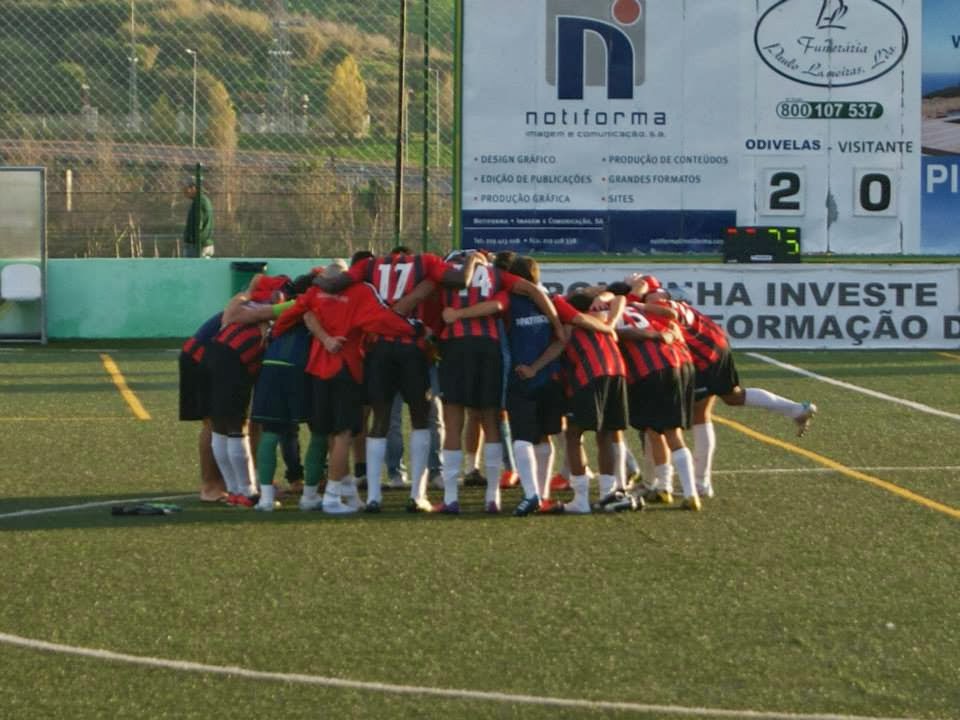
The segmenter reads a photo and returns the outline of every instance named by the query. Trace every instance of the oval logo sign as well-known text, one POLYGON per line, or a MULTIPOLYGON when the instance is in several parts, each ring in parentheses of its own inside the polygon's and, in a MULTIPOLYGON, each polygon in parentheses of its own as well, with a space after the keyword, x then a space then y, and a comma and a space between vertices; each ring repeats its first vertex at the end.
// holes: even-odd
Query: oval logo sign
POLYGON ((902 61, 908 45, 908 31, 901 17, 892 9, 879 0, 780 0, 766 11, 757 23, 754 40, 757 53, 770 68, 782 76, 801 84, 825 87, 844 87, 870 82, 888 73, 902 61))

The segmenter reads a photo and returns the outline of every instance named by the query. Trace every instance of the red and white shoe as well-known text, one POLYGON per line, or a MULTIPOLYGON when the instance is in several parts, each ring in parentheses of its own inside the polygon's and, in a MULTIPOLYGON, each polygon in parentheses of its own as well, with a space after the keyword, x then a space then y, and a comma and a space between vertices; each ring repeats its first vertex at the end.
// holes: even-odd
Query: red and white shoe
POLYGON ((568 480, 562 475, 558 473, 553 476, 550 480, 550 487, 551 491, 566 491, 572 489, 568 480))
POLYGON ((500 476, 499 485, 500 489, 504 490, 516 487, 519 483, 519 479, 516 472, 509 470, 504 470, 500 476))

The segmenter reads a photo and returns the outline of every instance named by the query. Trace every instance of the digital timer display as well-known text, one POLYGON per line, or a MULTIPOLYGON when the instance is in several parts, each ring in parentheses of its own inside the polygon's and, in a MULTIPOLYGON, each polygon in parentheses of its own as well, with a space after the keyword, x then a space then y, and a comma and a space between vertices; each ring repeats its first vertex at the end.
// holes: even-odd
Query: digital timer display
POLYGON ((723 245, 724 263, 795 263, 801 261, 800 227, 766 226, 738 226, 726 228, 723 245))

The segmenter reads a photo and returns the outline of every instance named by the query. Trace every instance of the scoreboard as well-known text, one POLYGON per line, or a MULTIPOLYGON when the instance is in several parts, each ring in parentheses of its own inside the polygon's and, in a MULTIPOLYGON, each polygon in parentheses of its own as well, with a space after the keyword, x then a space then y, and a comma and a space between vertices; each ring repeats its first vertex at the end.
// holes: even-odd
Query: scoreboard
MULTIPOLYGON (((797 258, 787 241, 803 238, 804 254, 921 254, 921 188, 928 186, 946 196, 951 186, 922 181, 921 37, 928 0, 587 0, 460 0, 462 70, 457 203, 463 245, 526 251, 639 253, 718 252, 735 237, 740 244, 771 243, 763 254, 797 258), (727 228, 743 228, 729 238, 727 228)), ((950 170, 937 167, 928 173, 939 178, 950 170)))

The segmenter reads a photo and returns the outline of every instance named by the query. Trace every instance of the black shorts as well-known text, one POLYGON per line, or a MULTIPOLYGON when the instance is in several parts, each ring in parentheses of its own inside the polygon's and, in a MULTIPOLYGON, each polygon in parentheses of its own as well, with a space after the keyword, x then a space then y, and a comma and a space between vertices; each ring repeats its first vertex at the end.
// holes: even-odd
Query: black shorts
POLYGON ((370 405, 392 403, 398 392, 409 406, 418 402, 426 406, 430 397, 429 363, 423 351, 414 344, 380 340, 366 354, 364 373, 367 399, 370 405))
POLYGON ((200 420, 210 416, 210 381, 205 367, 200 363, 195 362, 188 354, 181 352, 179 358, 179 420, 184 421, 191 421, 200 420))
POLYGON ((348 431, 353 435, 359 435, 363 429, 364 414, 363 409, 364 397, 363 386, 355 381, 348 370, 344 369, 336 377, 329 379, 311 377, 313 411, 309 423, 311 433, 323 435, 335 435, 348 431))
POLYGON ((695 399, 698 401, 714 395, 723 396, 732 392, 740 383, 739 377, 731 351, 727 349, 722 352, 718 360, 703 370, 697 370, 695 380, 695 399))
POLYGON ((439 381, 443 402, 479 409, 501 409, 502 369, 502 357, 499 341, 488 338, 468 337, 445 340, 441 346, 441 360, 439 366, 439 381))
POLYGON ((604 376, 595 379, 585 386, 575 391, 569 403, 568 419, 581 430, 598 432, 622 430, 627 427, 627 399, 625 378, 621 376, 604 376))
POLYGON ((302 368, 290 365, 265 363, 261 368, 253 393, 253 405, 251 417, 254 421, 265 423, 297 423, 306 422, 311 416, 310 410, 312 393, 309 377, 302 368))
POLYGON ((527 389, 522 381, 508 385, 506 404, 513 440, 527 441, 535 444, 540 442, 545 436, 559 433, 562 428, 562 420, 567 406, 562 386, 558 382, 550 381, 532 391, 527 389))
POLYGON ((693 380, 694 372, 692 365, 686 364, 678 368, 665 368, 638 380, 628 387, 629 418, 631 427, 639 430, 650 429, 660 433, 668 429, 679 428, 687 429, 692 426, 693 416, 694 394, 693 380))
POLYGON ((202 362, 210 379, 210 414, 211 418, 246 419, 249 410, 251 394, 255 380, 235 350, 219 343, 211 343, 207 346, 202 362))

